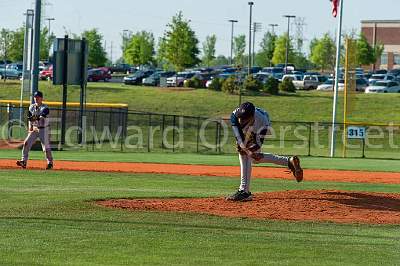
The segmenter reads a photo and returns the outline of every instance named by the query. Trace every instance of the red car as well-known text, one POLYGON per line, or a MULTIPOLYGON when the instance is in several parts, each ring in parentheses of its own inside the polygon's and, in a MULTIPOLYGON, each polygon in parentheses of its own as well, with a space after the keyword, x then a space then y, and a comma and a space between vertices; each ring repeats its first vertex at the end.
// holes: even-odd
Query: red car
POLYGON ((52 80, 53 78, 53 66, 51 65, 45 69, 41 71, 40 70, 39 77, 42 80, 52 80))
POLYGON ((87 81, 90 82, 97 82, 102 80, 106 82, 110 80, 112 77, 108 68, 99 68, 95 69, 90 69, 88 72, 88 76, 87 81))

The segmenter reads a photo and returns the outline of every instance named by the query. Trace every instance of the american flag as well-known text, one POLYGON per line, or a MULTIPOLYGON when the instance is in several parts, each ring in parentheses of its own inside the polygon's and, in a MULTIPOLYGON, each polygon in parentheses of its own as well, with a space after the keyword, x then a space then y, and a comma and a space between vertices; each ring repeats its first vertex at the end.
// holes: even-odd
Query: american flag
POLYGON ((332 13, 334 17, 337 17, 338 11, 339 0, 330 0, 331 3, 332 1, 333 7, 332 13))

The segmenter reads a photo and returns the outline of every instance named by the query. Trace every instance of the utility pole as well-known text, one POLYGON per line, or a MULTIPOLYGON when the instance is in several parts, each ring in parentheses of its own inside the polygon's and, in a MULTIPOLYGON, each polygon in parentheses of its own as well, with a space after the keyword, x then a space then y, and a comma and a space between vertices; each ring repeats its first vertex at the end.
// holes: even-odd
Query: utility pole
POLYGON ((252 66, 256 65, 255 64, 255 50, 256 32, 260 32, 262 28, 262 24, 257 22, 254 22, 253 25, 253 41, 252 45, 253 43, 252 51, 253 49, 252 58, 252 66))
POLYGON ((275 34, 275 27, 278 27, 280 25, 276 24, 269 24, 269 25, 271 28, 271 32, 274 36, 275 34))
POLYGON ((292 18, 296 18, 296 16, 292 15, 286 15, 283 17, 287 18, 288 22, 287 31, 287 35, 286 48, 285 65, 285 74, 287 74, 287 69, 289 53, 290 34, 290 19, 292 18))
POLYGON ((234 40, 233 42, 234 34, 234 23, 237 23, 238 21, 239 20, 235 20, 232 19, 228 21, 231 23, 231 40, 230 53, 230 57, 229 64, 232 65, 233 63, 233 52, 234 40))
POLYGON ((34 101, 33 96, 36 91, 38 91, 39 68, 40 50, 40 35, 41 13, 41 6, 42 8, 41 0, 36 0, 35 4, 34 23, 33 49, 32 73, 31 94, 31 99, 32 103, 34 101))

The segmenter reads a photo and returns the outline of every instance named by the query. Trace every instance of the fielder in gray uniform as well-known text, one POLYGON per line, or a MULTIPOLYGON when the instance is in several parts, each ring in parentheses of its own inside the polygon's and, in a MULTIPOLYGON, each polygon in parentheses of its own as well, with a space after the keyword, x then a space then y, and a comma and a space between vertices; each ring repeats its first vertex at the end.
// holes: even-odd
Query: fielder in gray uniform
POLYGON ((53 159, 50 144, 50 131, 48 118, 49 114, 49 109, 47 105, 43 104, 43 95, 41 91, 37 91, 34 96, 35 103, 30 105, 28 112, 29 128, 28 135, 24 142, 22 153, 22 159, 19 161, 17 161, 17 165, 23 168, 26 168, 30 150, 32 146, 38 138, 41 142, 43 150, 46 156, 47 161, 47 165, 46 169, 49 170, 53 168, 53 159))
POLYGON ((238 191, 234 194, 228 197, 227 200, 236 201, 248 201, 252 200, 252 195, 250 191, 250 184, 252 165, 254 163, 271 163, 287 167, 291 170, 294 176, 299 183, 303 180, 303 171, 300 165, 300 161, 297 156, 289 157, 266 153, 261 153, 261 147, 267 134, 271 125, 270 119, 268 113, 260 108, 256 108, 251 102, 244 103, 232 113, 231 118, 232 127, 237 143, 237 149, 239 153, 239 157, 241 170, 241 183, 238 191))

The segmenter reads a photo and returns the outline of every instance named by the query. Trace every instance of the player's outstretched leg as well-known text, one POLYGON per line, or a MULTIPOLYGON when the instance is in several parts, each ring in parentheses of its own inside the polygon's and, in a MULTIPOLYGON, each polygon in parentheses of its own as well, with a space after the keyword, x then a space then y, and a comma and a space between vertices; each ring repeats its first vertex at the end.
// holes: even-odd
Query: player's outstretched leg
POLYGON ((254 157, 256 163, 271 163, 287 167, 290 169, 296 179, 297 182, 301 182, 303 179, 303 170, 301 167, 300 163, 300 159, 296 156, 289 157, 266 153, 258 153, 253 156, 253 159, 254 157))
POLYGON ((232 195, 228 196, 225 200, 232 201, 251 201, 252 199, 252 195, 250 191, 251 167, 252 169, 252 158, 246 154, 239 154, 239 157, 241 169, 241 183, 238 191, 232 195))

